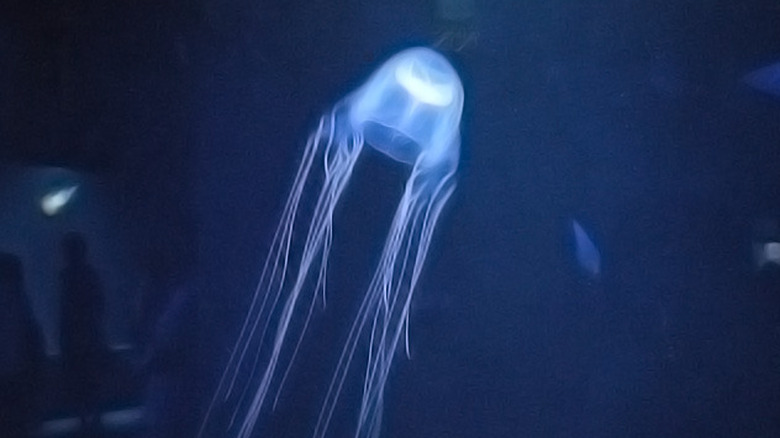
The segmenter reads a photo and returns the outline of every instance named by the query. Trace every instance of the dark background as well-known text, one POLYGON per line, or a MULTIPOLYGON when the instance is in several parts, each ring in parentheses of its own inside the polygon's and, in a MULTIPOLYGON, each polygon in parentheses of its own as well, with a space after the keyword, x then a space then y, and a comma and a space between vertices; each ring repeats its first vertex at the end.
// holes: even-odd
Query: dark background
MULTIPOLYGON (((108 331, 114 343, 132 343, 133 322, 127 311, 148 274, 151 255, 163 253, 191 275, 198 286, 204 371, 213 385, 242 318, 307 137, 319 117, 394 52, 416 44, 437 45, 460 72, 466 93, 459 186, 438 227, 411 318, 412 360, 399 356, 388 386, 383 437, 640 436, 777 436, 780 432, 780 293, 776 279, 754 273, 750 257, 753 224, 762 217, 780 218, 780 101, 747 88, 741 76, 780 58, 780 8, 767 1, 727 1, 479 2, 460 20, 445 20, 440 3, 424 1, 373 2, 203 0, 191 2, 4 2, 0 10, 0 234, 0 244, 23 254, 36 313, 55 352, 57 300, 46 291, 57 269, 56 235, 67 228, 84 229, 93 244, 94 261, 110 286, 108 331), (597 282, 579 276, 573 260, 569 221, 574 218, 585 226, 602 252, 603 274, 597 282), (79 182, 85 188, 69 211, 46 219, 32 207, 46 186, 62 179, 79 182)), ((336 219, 330 311, 347 315, 370 278, 407 171, 369 152, 359 164, 336 219)), ((288 413, 307 432, 311 409, 288 413)), ((211 396, 206 389, 191 409, 199 409, 211 396)))

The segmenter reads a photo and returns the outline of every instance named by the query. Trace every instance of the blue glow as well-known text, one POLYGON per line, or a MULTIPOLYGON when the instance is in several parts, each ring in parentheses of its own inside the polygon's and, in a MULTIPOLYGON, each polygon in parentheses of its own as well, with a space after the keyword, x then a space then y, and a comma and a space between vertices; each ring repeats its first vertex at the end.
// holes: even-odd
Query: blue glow
POLYGON ((457 161, 459 152, 459 126, 463 103, 463 89, 457 74, 449 63, 438 53, 426 48, 414 48, 403 52, 387 61, 367 82, 348 98, 350 126, 364 136, 366 141, 378 150, 400 161, 412 164, 420 158, 426 162, 425 166, 432 166, 446 160, 457 161))
POLYGON ((59 212, 64 206, 68 204, 77 191, 78 187, 77 185, 71 186, 53 191, 45 195, 41 200, 41 210, 48 216, 53 216, 59 213, 59 212))
POLYGON ((460 143, 459 128, 463 103, 463 89, 457 73, 443 56, 427 48, 411 48, 391 57, 359 88, 336 105, 330 113, 323 116, 308 141, 244 324, 200 432, 203 437, 221 405, 232 411, 225 435, 246 438, 251 436, 261 417, 275 406, 302 339, 311 322, 315 301, 325 301, 327 267, 333 235, 333 213, 364 145, 370 145, 388 156, 413 167, 398 206, 376 270, 355 316, 342 350, 334 352, 337 357, 333 376, 317 418, 312 420, 314 438, 325 436, 352 363, 365 363, 362 386, 363 394, 354 437, 377 437, 380 432, 384 390, 392 362, 403 337, 408 352, 408 321, 410 304, 424 264, 434 229, 443 207, 454 190, 460 143), (309 190, 317 190, 317 200, 312 214, 300 213, 299 204, 309 190), (312 183, 312 173, 323 172, 321 185, 312 183), (306 236, 303 245, 294 235, 294 230, 302 230, 306 236))
POLYGON ((577 261, 580 267, 586 274, 592 278, 598 278, 601 273, 601 256, 595 244, 582 227, 577 220, 572 220, 572 229, 575 240, 575 253, 577 261))
POLYGON ((780 97, 780 62, 778 62, 756 70, 746 75, 744 79, 747 84, 758 90, 776 97, 780 97))

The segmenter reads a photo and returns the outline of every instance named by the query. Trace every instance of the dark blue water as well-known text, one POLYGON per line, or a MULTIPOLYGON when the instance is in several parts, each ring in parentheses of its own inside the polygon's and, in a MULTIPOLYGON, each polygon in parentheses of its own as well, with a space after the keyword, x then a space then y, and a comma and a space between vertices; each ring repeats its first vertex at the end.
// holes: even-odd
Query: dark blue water
MULTIPOLYGON (((514 437, 521 436, 772 436, 780 426, 780 376, 777 372, 780 299, 777 284, 754 275, 749 261, 751 228, 755 216, 777 214, 779 160, 772 158, 780 133, 777 122, 780 105, 740 84, 740 77, 777 53, 780 43, 761 6, 608 2, 593 6, 561 2, 534 5, 496 2, 476 6, 476 43, 447 53, 461 73, 466 91, 460 185, 436 235, 411 322, 412 360, 399 356, 388 385, 384 436, 514 437), (604 275, 594 282, 580 276, 574 264, 569 224, 574 217, 588 225, 601 251, 604 275)), ((254 270, 290 179, 301 143, 316 117, 395 48, 432 39, 429 11, 402 12, 402 7, 363 7, 339 12, 319 4, 291 21, 295 27, 283 33, 273 28, 248 30, 251 47, 262 47, 262 56, 220 53, 214 67, 230 80, 210 82, 208 138, 226 145, 211 149, 203 165, 205 199, 221 200, 221 213, 204 212, 209 232, 222 236, 209 247, 231 260, 212 265, 215 282, 237 291, 251 289, 254 270)), ((379 160, 359 161, 354 183, 339 212, 333 267, 333 302, 326 312, 349 310, 378 255, 377 243, 388 218, 366 217, 359 206, 387 205, 374 199, 378 193, 393 199, 399 191, 385 185, 379 160), (361 166, 377 167, 378 172, 361 171, 361 166)), ((297 424, 312 416, 305 410, 285 412, 297 424)))
MULTIPOLYGON (((160 259, 197 293, 196 356, 176 365, 177 382, 197 382, 193 387, 173 389, 171 414, 202 418, 242 322, 307 139, 319 119, 391 55, 415 44, 436 47, 461 75, 465 93, 458 186, 437 227, 410 315, 410 359, 400 350, 388 379, 381 437, 517 438, 536 437, 780 436, 780 277, 777 266, 757 270, 752 245, 780 237, 770 224, 780 222, 780 100, 746 85, 744 75, 780 60, 779 8, 767 1, 645 2, 619 0, 523 2, 503 0, 459 4, 465 8, 445 19, 448 1, 365 2, 206 0, 191 6, 66 6, 61 25, 53 12, 36 32, 39 8, 31 6, 21 22, 0 19, 0 102, 0 114, 1 159, 13 167, 0 167, 0 249, 21 252, 36 315, 51 345, 57 339, 56 242, 64 228, 85 228, 107 286, 107 332, 112 342, 133 345, 153 324, 134 326, 131 308, 160 259), (44 183, 42 166, 69 167, 88 195, 65 217, 48 221, 21 200, 44 183), (580 223, 600 253, 600 275, 591 276, 578 267, 572 221, 580 223)), ((263 412, 257 437, 310 437, 349 325, 374 270, 409 169, 367 149, 335 213, 327 308, 318 307, 275 412, 263 412)), ((333 437, 350 436, 360 404, 363 361, 353 369, 332 426, 333 437)), ((135 388, 123 404, 144 405, 143 386, 130 371, 114 379, 135 388)), ((48 419, 71 411, 57 407, 48 419)), ((222 438, 220 423, 209 436, 222 438)), ((154 429, 138 425, 136 436, 154 429)))

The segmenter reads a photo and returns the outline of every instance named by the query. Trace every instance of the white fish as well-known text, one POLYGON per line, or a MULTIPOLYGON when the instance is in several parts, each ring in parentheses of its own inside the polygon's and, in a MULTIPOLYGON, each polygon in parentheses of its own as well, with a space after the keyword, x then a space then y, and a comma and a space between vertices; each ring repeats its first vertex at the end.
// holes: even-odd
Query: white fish
POLYGON ((64 188, 53 191, 45 195, 41 200, 41 208, 45 215, 49 216, 53 216, 59 213, 59 211, 73 198, 78 188, 77 184, 69 187, 64 188))
POLYGON ((748 74, 743 78, 744 82, 753 88, 776 97, 780 97, 780 62, 778 62, 773 64, 760 68, 748 74))
POLYGON ((573 219, 572 222, 572 227, 575 243, 575 253, 577 262, 584 272, 593 279, 600 277, 601 271, 601 256, 599 251, 592 240, 581 226, 578 221, 573 219))

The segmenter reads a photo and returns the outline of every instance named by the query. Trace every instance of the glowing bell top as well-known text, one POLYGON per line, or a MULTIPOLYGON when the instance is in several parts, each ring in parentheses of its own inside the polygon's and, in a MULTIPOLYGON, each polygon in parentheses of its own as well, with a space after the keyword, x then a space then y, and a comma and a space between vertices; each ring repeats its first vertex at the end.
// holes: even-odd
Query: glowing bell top
POLYGON ((358 89, 348 97, 349 113, 349 122, 352 128, 362 133, 367 143, 397 160, 412 164, 422 157, 425 162, 434 165, 444 160, 457 160, 459 153, 459 130, 464 98, 462 83, 455 69, 442 55, 428 48, 418 47, 404 50, 389 59, 358 89))

